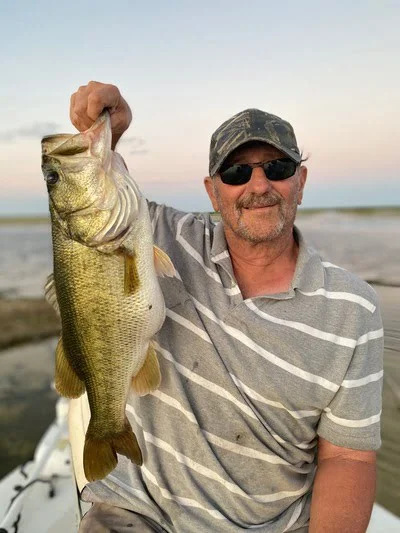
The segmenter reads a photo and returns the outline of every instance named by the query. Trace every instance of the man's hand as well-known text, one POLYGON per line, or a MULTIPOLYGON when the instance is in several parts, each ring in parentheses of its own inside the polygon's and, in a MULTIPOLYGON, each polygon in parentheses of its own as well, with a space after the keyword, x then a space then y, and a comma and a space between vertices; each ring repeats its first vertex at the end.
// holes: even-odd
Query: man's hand
POLYGON ((70 118, 73 125, 80 131, 84 131, 90 127, 105 108, 109 110, 111 119, 112 137, 112 148, 114 148, 119 139, 129 126, 132 119, 132 113, 130 107, 121 95, 117 87, 113 85, 90 81, 87 85, 79 87, 76 93, 71 96, 70 107, 70 118))

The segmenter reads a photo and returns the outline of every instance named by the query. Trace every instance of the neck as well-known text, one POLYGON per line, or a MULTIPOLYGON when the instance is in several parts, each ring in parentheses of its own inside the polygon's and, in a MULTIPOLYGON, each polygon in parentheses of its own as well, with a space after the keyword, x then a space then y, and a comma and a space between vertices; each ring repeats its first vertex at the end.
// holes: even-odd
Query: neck
POLYGON ((237 237, 229 228, 225 227, 225 234, 235 276, 244 299, 256 296, 271 294, 288 291, 292 282, 298 254, 298 245, 294 239, 293 230, 273 240, 255 244, 237 237))

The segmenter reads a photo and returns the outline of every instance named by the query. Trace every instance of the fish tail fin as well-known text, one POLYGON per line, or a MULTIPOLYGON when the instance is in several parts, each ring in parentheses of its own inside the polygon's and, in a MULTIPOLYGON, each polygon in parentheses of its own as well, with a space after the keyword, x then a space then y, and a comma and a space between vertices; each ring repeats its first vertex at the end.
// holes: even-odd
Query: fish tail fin
POLYGON ((143 396, 155 390, 160 386, 161 380, 161 374, 158 360, 156 352, 151 342, 150 341, 145 362, 137 374, 132 379, 132 386, 135 392, 139 396, 143 396))
POLYGON ((93 425, 90 421, 86 435, 83 456, 83 460, 85 476, 90 482, 102 479, 112 471, 118 464, 117 453, 124 455, 140 467, 143 463, 142 454, 136 437, 127 418, 125 418, 125 424, 124 428, 121 432, 109 434, 104 437, 99 437, 93 429, 93 425))

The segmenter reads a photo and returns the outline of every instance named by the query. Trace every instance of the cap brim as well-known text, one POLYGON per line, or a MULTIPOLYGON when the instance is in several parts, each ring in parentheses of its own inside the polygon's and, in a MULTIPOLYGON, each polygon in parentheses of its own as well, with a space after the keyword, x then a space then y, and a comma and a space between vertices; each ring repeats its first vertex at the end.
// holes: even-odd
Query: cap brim
POLYGON ((276 148, 286 155, 290 158, 297 163, 301 163, 301 154, 292 151, 284 148, 277 143, 267 140, 263 137, 259 136, 252 136, 244 140, 242 139, 232 145, 228 153, 222 157, 218 160, 210 171, 210 176, 214 176, 218 171, 221 167, 224 162, 230 154, 240 146, 249 142, 256 141, 260 141, 270 145, 276 148))

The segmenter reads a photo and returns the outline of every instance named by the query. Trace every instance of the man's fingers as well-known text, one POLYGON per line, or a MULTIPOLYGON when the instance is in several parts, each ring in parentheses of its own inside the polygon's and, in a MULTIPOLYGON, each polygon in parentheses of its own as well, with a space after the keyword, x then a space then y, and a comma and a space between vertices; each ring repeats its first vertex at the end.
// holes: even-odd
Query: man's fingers
POLYGON ((90 127, 94 121, 91 121, 87 115, 86 108, 87 106, 86 99, 82 86, 78 91, 71 96, 70 103, 70 118, 73 125, 80 131, 84 131, 90 127))
POLYGON ((91 126, 105 108, 109 109, 111 117, 111 125, 113 138, 119 138, 126 129, 128 128, 132 118, 132 114, 128 104, 122 97, 117 87, 110 84, 106 84, 94 81, 90 81, 87 85, 82 86, 71 96, 70 103, 70 117, 73 124, 79 131, 83 131, 91 127, 91 126))
POLYGON ((79 116, 73 112, 70 114, 70 118, 73 125, 77 128, 79 132, 81 132, 85 131, 90 128, 93 123, 93 121, 88 121, 83 119, 79 116))

